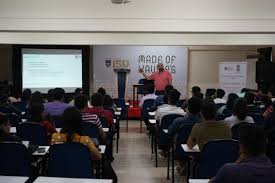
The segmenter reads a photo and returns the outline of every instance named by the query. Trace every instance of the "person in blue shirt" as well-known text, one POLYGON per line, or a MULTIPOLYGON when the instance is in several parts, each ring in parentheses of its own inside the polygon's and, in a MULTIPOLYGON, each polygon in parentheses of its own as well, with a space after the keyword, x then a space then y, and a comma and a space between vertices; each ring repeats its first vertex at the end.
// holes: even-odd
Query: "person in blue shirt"
POLYGON ((240 137, 240 156, 238 160, 234 163, 230 163, 223 166, 219 171, 215 177, 208 182, 212 183, 275 183, 275 166, 270 162, 269 158, 265 156, 266 146, 266 140, 263 129, 255 125, 244 125, 239 129, 240 137))
POLYGON ((169 126, 168 130, 168 134, 171 136, 173 136, 178 133, 178 132, 183 124, 197 123, 200 122, 200 112, 202 104, 202 100, 200 98, 196 97, 193 97, 188 100, 188 106, 186 115, 183 117, 182 117, 175 119, 173 123, 169 126))

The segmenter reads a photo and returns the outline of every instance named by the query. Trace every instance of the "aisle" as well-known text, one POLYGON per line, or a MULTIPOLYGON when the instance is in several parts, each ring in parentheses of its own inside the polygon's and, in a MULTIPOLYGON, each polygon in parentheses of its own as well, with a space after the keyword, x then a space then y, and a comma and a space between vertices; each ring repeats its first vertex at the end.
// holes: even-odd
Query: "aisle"
MULTIPOLYGON (((131 121, 129 124, 129 132, 125 134, 125 128, 122 127, 121 131, 121 135, 119 147, 119 154, 114 153, 115 159, 113 163, 113 166, 118 176, 119 183, 160 183, 167 182, 166 177, 166 167, 155 168, 151 156, 150 142, 147 137, 145 133, 139 133, 139 121, 131 121)), ((123 124, 120 126, 124 126, 123 124)))

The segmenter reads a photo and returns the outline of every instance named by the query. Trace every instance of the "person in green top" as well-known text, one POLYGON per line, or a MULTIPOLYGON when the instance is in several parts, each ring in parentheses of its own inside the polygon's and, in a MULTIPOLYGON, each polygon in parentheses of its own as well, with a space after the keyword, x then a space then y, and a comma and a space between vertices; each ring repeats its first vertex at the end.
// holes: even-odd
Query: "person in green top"
POLYGON ((202 122, 194 125, 194 127, 193 127, 187 143, 187 146, 191 149, 196 145, 198 145, 200 150, 202 150, 204 145, 209 141, 219 139, 231 139, 232 137, 231 130, 227 124, 223 121, 217 121, 215 120, 216 112, 216 107, 213 101, 205 101, 202 106, 201 110, 202 116, 202 122))

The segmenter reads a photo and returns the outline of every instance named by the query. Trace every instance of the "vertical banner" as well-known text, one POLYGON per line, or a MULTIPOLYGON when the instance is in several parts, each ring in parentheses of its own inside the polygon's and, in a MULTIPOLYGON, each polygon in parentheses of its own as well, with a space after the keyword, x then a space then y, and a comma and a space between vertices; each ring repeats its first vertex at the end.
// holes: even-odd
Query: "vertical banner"
POLYGON ((93 73, 94 89, 96 90, 100 87, 106 88, 110 95, 115 98, 118 96, 117 90, 117 76, 113 69, 130 69, 130 73, 127 74, 126 95, 126 99, 132 99, 132 85, 139 83, 137 82, 144 77, 138 72, 141 67, 147 75, 149 75, 157 70, 157 63, 164 63, 165 69, 170 71, 172 75, 173 79, 173 86, 179 90, 183 95, 181 96, 186 96, 187 84, 187 76, 188 50, 186 47, 178 46, 93 46, 93 73))
POLYGON ((219 67, 219 80, 220 88, 225 90, 225 91, 227 95, 230 93, 236 93, 240 92, 242 88, 246 88, 247 84, 247 62, 220 62, 219 67))

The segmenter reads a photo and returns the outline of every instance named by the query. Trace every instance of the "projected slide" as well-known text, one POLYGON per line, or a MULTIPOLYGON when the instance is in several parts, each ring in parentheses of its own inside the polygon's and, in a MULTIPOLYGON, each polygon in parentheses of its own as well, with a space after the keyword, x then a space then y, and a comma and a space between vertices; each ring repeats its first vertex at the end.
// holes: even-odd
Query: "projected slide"
POLYGON ((82 88, 82 50, 71 50, 49 49, 22 49, 22 85, 24 89, 28 88, 34 91, 39 91, 43 93, 47 93, 49 89, 53 88, 58 87, 64 88, 66 92, 73 92, 77 88, 82 88))

